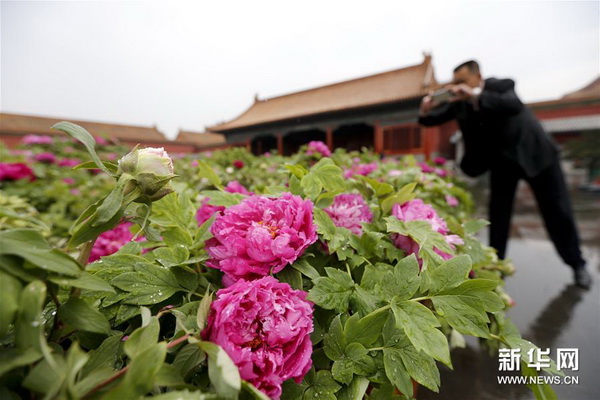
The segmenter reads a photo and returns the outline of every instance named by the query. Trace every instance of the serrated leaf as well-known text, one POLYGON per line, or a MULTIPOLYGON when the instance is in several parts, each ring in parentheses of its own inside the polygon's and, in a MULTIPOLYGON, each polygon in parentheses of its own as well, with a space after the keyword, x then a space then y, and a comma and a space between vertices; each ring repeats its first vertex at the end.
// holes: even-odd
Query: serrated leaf
POLYGON ((440 325, 433 312, 423 305, 417 302, 409 301, 392 301, 392 309, 396 321, 397 327, 403 329, 410 341, 417 350, 421 350, 432 357, 451 367, 448 342, 445 336, 437 327, 440 325))
POLYGON ((333 268, 325 268, 328 277, 319 277, 314 281, 315 285, 309 292, 308 299, 323 308, 336 310, 342 312, 348 309, 349 300, 354 288, 354 283, 347 273, 333 268))
POLYGON ((457 286, 461 283, 466 280, 471 269, 471 258, 467 255, 460 255, 446 261, 431 271, 430 293, 434 294, 444 290, 447 290, 457 286))
POLYGON ((82 299, 75 297, 71 297, 67 302, 59 307, 58 314, 61 320, 70 325, 77 330, 108 335, 112 331, 109 323, 105 316, 99 311, 91 306, 82 299))

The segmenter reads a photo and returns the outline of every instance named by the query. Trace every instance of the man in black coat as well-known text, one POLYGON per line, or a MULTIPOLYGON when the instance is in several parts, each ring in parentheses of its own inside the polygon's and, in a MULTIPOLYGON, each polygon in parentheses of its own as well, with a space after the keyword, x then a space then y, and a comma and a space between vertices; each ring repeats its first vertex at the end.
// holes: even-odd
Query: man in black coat
POLYGON ((500 258, 505 257, 515 193, 519 179, 525 179, 533 190, 548 233, 561 257, 574 271, 575 284, 586 289, 591 286, 591 278, 586 269, 580 249, 579 239, 571 208, 569 195, 559 161, 558 148, 531 111, 522 104, 514 90, 515 82, 509 79, 481 78, 478 62, 468 61, 456 67, 452 84, 449 88, 453 96, 450 100, 439 104, 430 96, 425 96, 421 103, 419 123, 426 126, 438 125, 453 119, 457 120, 464 138, 465 154, 460 164, 462 170, 469 176, 478 176, 490 169, 491 191, 489 208, 490 230, 490 245, 496 249, 500 258))

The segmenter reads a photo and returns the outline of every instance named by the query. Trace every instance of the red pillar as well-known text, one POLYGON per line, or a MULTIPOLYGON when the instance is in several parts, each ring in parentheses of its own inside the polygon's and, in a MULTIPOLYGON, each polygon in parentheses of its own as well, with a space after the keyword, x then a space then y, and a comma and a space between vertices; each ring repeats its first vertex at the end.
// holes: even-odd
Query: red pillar
POLYGON ((326 143, 330 151, 332 151, 334 150, 333 135, 333 129, 331 126, 327 126, 329 127, 326 127, 326 143))
POLYGON ((383 129, 380 125, 379 121, 376 121, 374 125, 374 146, 375 152, 379 154, 383 154, 384 150, 384 144, 383 129))
POLYGON ((283 139, 283 135, 278 133, 276 136, 277 138, 277 145, 278 153, 279 155, 283 155, 284 146, 283 139))

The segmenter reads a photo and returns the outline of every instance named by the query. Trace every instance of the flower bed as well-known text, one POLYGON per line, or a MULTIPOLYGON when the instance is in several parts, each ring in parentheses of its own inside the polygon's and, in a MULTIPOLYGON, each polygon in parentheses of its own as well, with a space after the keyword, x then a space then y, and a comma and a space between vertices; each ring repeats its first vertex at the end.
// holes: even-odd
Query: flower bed
MULTIPOLYGON (((96 153, 93 136, 74 124, 61 123, 56 126, 84 145, 44 137, 28 138, 28 150, 4 154, 0 172, 1 187, 0 316, 0 371, 1 393, 38 398, 141 398, 148 395, 161 399, 265 398, 280 399, 391 399, 414 398, 414 382, 437 391, 440 385, 439 363, 452 367, 450 349, 464 344, 463 334, 479 337, 493 353, 499 346, 526 349, 535 346, 522 338, 503 312, 512 302, 503 289, 502 277, 513 269, 474 236, 487 222, 471 218, 472 201, 444 159, 419 164, 413 157, 381 159, 371 152, 330 152, 323 143, 312 143, 290 158, 268 153, 258 158, 240 148, 175 158, 160 149, 135 149, 129 153, 106 144, 96 153)), ((539 398, 553 394, 548 385, 532 387, 539 398)), ((524 365, 525 374, 538 373, 524 365)))

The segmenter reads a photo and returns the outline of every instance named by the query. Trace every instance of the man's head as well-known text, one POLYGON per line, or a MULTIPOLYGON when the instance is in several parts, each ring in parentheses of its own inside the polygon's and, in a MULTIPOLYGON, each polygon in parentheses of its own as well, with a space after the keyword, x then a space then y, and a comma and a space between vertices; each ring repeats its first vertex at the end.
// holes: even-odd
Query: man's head
POLYGON ((479 87, 482 79, 479 66, 477 62, 473 60, 469 60, 461 64, 454 69, 453 84, 458 84, 463 83, 471 87, 479 87))

